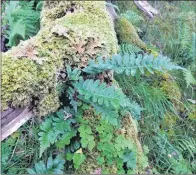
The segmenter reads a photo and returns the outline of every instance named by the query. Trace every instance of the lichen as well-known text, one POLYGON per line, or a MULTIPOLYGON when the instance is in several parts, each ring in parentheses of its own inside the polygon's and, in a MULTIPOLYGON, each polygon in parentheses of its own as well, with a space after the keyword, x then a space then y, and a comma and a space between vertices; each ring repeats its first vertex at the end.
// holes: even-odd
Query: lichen
POLYGON ((98 1, 94 2, 84 1, 74 1, 70 2, 66 1, 46 1, 42 11, 41 24, 41 29, 36 36, 26 41, 20 43, 18 46, 3 54, 2 61, 2 67, 3 71, 2 76, 2 109, 4 110, 9 106, 16 107, 20 107, 28 105, 32 103, 36 105, 36 115, 43 115, 51 112, 58 108, 59 104, 58 95, 56 91, 56 87, 59 82, 58 76, 59 72, 63 69, 66 64, 78 67, 82 67, 86 65, 89 58, 94 58, 98 55, 108 56, 108 55, 116 53, 118 49, 116 37, 113 24, 109 15, 106 10, 105 3, 98 1))
POLYGON ((122 17, 121 18, 117 18, 116 22, 115 23, 115 30, 117 34, 118 39, 120 44, 124 43, 133 44, 145 50, 146 50, 146 46, 144 42, 140 39, 134 27, 126 18, 122 17))

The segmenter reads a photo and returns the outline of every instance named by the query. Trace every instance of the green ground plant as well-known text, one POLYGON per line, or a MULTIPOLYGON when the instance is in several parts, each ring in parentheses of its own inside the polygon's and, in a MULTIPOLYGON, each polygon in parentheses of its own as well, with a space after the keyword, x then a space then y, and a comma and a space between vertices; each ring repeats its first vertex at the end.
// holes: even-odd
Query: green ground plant
POLYGON ((42 5, 42 1, 36 1, 32 0, 28 2, 24 1, 14 1, 6 2, 4 5, 3 13, 4 13, 2 21, 3 26, 7 26, 7 30, 2 34, 7 38, 8 42, 5 46, 10 47, 15 46, 19 44, 20 40, 25 40, 37 34, 40 28, 40 13, 42 5))
MULTIPOLYGON (((147 173, 162 174, 196 174, 196 151, 195 133, 196 122, 195 99, 196 95, 195 90, 195 34, 194 17, 196 13, 191 2, 149 2, 160 11, 161 15, 151 20, 142 14, 131 1, 117 1, 114 6, 118 11, 119 17, 116 22, 116 31, 119 42, 119 53, 110 57, 100 56, 96 59, 90 59, 84 68, 65 66, 63 71, 65 75, 64 81, 58 84, 57 91, 62 104, 58 110, 46 116, 32 119, 11 136, 2 142, 2 174, 71 174, 76 173, 87 174, 143 174, 147 173), (109 73, 114 73, 114 80, 110 82, 107 77, 109 73)), ((39 29, 39 3, 32 1, 28 4, 24 2, 10 2, 4 7, 9 15, 5 18, 10 26, 6 33, 9 40, 8 46, 16 46, 20 39, 25 39, 36 34, 39 29)), ((108 7, 113 5, 107 2, 108 7)))

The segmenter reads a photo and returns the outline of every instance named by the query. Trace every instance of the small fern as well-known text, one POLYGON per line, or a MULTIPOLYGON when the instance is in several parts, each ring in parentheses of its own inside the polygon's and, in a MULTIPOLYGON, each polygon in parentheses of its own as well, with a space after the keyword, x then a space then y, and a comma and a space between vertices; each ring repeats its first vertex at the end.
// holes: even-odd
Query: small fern
POLYGON ((105 62, 102 57, 98 57, 97 62, 94 60, 89 60, 89 64, 85 69, 84 67, 83 71, 88 73, 93 74, 99 73, 108 70, 113 70, 118 74, 125 72, 126 75, 130 75, 135 76, 138 70, 143 74, 144 74, 144 70, 147 69, 150 73, 154 74, 153 70, 163 71, 166 70, 179 69, 183 69, 182 67, 172 64, 168 58, 160 55, 156 58, 152 55, 147 55, 146 53, 143 57, 141 54, 136 55, 132 53, 133 54, 129 54, 127 53, 122 56, 123 55, 115 55, 111 57, 113 58, 106 58, 105 62))
POLYGON ((119 124, 119 123, 118 119, 119 115, 117 110, 113 108, 108 108, 102 105, 102 106, 94 104, 91 105, 94 107, 94 108, 96 112, 96 113, 101 115, 102 119, 115 126, 119 124))
POLYGON ((122 15, 120 16, 125 18, 133 24, 134 25, 136 25, 140 22, 145 20, 139 15, 135 12, 133 11, 125 11, 127 12, 120 14, 122 15))
POLYGON ((67 66, 66 71, 67 69, 67 73, 69 80, 71 80, 75 81, 79 80, 81 72, 78 68, 73 69, 73 72, 70 66, 67 66))
POLYGON ((120 47, 120 54, 123 55, 127 53, 131 54, 134 53, 136 54, 143 51, 138 47, 134 45, 125 43, 123 44, 121 44, 120 47))
POLYGON ((35 1, 32 0, 27 2, 23 1, 11 1, 6 3, 5 8, 5 12, 6 16, 3 16, 3 24, 8 24, 9 29, 5 31, 5 36, 9 41, 6 45, 10 47, 15 46, 19 44, 20 40, 24 40, 29 38, 30 37, 35 35, 39 30, 40 26, 39 22, 40 18, 40 12, 42 3, 38 2, 39 6, 40 7, 36 8, 38 10, 34 10, 35 1))
POLYGON ((59 154, 55 159, 52 159, 52 157, 49 157, 47 161, 47 162, 46 166, 43 161, 41 161, 38 163, 36 163, 34 169, 32 169, 28 168, 27 171, 30 174, 63 174, 64 165, 65 161, 59 154))
POLYGON ((179 28, 179 40, 181 44, 183 50, 189 49, 189 48, 191 41, 191 34, 189 26, 184 24, 184 25, 181 26, 181 28, 179 28))
POLYGON ((196 140, 195 142, 194 138, 189 138, 187 139, 182 139, 178 141, 178 147, 177 145, 178 150, 182 151, 180 152, 185 152, 191 155, 194 160, 195 155, 194 157, 194 154, 196 154, 196 140))
POLYGON ((193 85, 196 85, 196 80, 193 76, 190 70, 185 70, 183 71, 184 77, 188 88, 191 84, 193 85))
POLYGON ((89 100, 100 105, 104 105, 103 104, 107 107, 111 106, 118 109, 121 105, 123 108, 126 104, 125 103, 125 96, 120 88, 115 88, 114 85, 110 86, 108 86, 108 88, 106 83, 100 83, 100 80, 93 81, 92 79, 88 79, 84 81, 85 80, 81 79, 79 80, 81 81, 74 83, 75 90, 76 89, 80 95, 78 98, 82 98, 80 96, 84 97, 84 99, 89 100))

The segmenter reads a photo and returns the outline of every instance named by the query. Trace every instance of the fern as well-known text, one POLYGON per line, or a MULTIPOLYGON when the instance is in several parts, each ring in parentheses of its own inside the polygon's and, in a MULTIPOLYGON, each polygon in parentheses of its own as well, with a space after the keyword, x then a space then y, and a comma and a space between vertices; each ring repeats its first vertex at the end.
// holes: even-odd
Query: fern
POLYGON ((191 34, 189 26, 185 24, 184 23, 181 27, 180 29, 179 27, 179 39, 183 50, 189 49, 189 48, 191 41, 191 34))
POLYGON ((185 70, 183 71, 184 77, 188 88, 191 84, 193 85, 196 85, 196 81, 192 74, 190 70, 185 70))
POLYGON ((113 58, 106 58, 105 62, 101 57, 98 57, 97 62, 97 64, 95 60, 91 60, 90 59, 89 64, 85 69, 84 67, 83 71, 88 73, 93 74, 99 73, 108 70, 113 70, 118 74, 125 72, 126 75, 130 75, 130 74, 134 77, 138 70, 143 74, 144 74, 144 70, 147 69, 150 73, 154 74, 153 69, 156 70, 160 71, 176 69, 183 69, 182 67, 172 64, 168 58, 160 55, 157 57, 155 59, 153 55, 148 55, 146 54, 143 56, 139 54, 138 55, 125 53, 127 54, 121 55, 115 55, 111 57, 113 58))
POLYGON ((75 89, 74 89, 70 87, 69 88, 67 91, 68 97, 70 101, 70 103, 74 109, 76 113, 77 111, 78 105, 79 105, 75 98, 76 98, 76 94, 75 96, 76 92, 75 89))
POLYGON ((190 57, 191 57, 193 62, 196 63, 196 33, 194 32, 192 32, 192 40, 191 44, 190 57))
POLYGON ((40 8, 41 4, 39 2, 39 7, 37 11, 35 10, 34 9, 35 1, 31 1, 27 2, 23 1, 9 1, 11 2, 7 2, 5 6, 5 12, 6 16, 3 16, 5 25, 6 24, 8 24, 9 28, 5 33, 5 37, 8 38, 9 42, 8 41, 7 46, 11 47, 17 45, 21 39, 23 40, 35 35, 39 30, 40 26, 39 22, 40 18, 40 8))
POLYGON ((34 169, 32 169, 28 168, 27 171, 30 174, 63 174, 64 165, 65 161, 59 154, 55 159, 52 159, 52 157, 49 157, 47 161, 47 162, 46 166, 43 161, 41 161, 38 163, 36 163, 34 169))
POLYGON ((138 47, 134 45, 130 44, 123 43, 125 44, 121 44, 120 47, 120 54, 123 55, 127 53, 132 54, 132 53, 136 53, 136 54, 140 52, 142 52, 142 50, 138 47))
POLYGON ((67 66, 67 70, 66 68, 69 80, 71 80, 75 81, 79 80, 81 72, 78 68, 73 69, 73 71, 72 71, 70 66, 67 66))
POLYGON ((195 155, 194 157, 194 155, 196 152, 196 140, 195 142, 194 138, 189 138, 187 139, 183 139, 179 140, 177 144, 178 144, 177 148, 182 152, 185 152, 191 155, 194 160, 195 155))
POLYGON ((94 108, 96 112, 96 113, 101 115, 102 119, 115 126, 119 124, 119 123, 118 119, 119 115, 117 110, 113 108, 108 108, 102 105, 102 106, 94 104, 91 105, 94 107, 94 108))
POLYGON ((140 22, 145 20, 139 15, 135 12, 133 11, 125 11, 127 12, 120 14, 122 15, 120 16, 125 18, 133 24, 134 25, 136 25, 140 22))
POLYGON ((142 110, 138 104, 134 102, 131 103, 129 99, 126 97, 120 88, 115 88, 114 85, 110 86, 107 87, 106 83, 100 83, 100 80, 93 81, 92 79, 88 79, 84 81, 83 79, 80 79, 80 81, 74 84, 75 89, 79 92, 78 98, 81 100, 92 105, 95 109, 98 114, 101 114, 102 118, 103 119, 114 125, 117 125, 118 121, 118 111, 121 107, 122 110, 130 112, 136 119, 140 119, 141 110, 142 110))
POLYGON ((100 80, 93 81, 92 79, 88 79, 84 81, 83 79, 80 79, 80 81, 74 84, 74 86, 80 95, 79 97, 78 95, 79 99, 81 95, 84 99, 89 100, 100 105, 104 105, 103 104, 107 107, 111 106, 118 109, 120 106, 125 107, 126 105, 125 96, 120 88, 115 88, 114 85, 107 87, 107 84, 105 83, 101 83, 100 85, 100 80))

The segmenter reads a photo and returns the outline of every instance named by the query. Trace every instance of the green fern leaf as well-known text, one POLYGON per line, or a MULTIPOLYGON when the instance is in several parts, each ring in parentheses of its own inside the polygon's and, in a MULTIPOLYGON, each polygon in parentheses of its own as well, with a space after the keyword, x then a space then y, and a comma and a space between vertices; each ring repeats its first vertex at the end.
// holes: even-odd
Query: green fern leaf
POLYGON ((79 80, 81 72, 78 68, 76 68, 72 71, 70 66, 67 66, 67 70, 66 68, 69 80, 74 80, 75 81, 79 80))
POLYGON ((91 105, 94 107, 94 108, 97 114, 100 114, 103 120, 105 120, 109 123, 115 126, 117 126, 119 123, 118 119, 119 115, 117 110, 112 108, 108 108, 103 105, 102 106, 94 104, 91 105))
POLYGON ((190 70, 185 70, 183 71, 184 75, 184 77, 188 88, 192 83, 192 85, 196 85, 196 80, 193 76, 190 70))
POLYGON ((125 55, 115 55, 111 57, 113 58, 108 58, 104 61, 100 56, 97 60, 97 63, 94 59, 89 61, 89 65, 85 68, 84 67, 83 71, 90 74, 94 74, 102 72, 108 70, 113 70, 118 74, 125 72, 126 75, 130 75, 135 76, 135 75, 139 70, 143 75, 146 68, 150 73, 154 74, 153 73, 153 70, 163 71, 167 70, 178 69, 183 69, 182 67, 172 64, 168 58, 160 55, 156 58, 152 55, 147 55, 146 53, 143 57, 141 54, 135 55, 134 53, 130 54, 128 53, 123 54, 125 55))
POLYGON ((30 174, 63 174, 64 165, 65 161, 64 158, 63 160, 59 154, 55 159, 52 159, 52 157, 49 157, 47 163, 47 165, 45 165, 43 161, 41 161, 38 163, 36 163, 34 169, 32 169, 28 168, 27 171, 30 174))
POLYGON ((142 50, 138 47, 134 45, 125 43, 123 44, 121 44, 120 47, 120 54, 123 55, 127 53, 129 53, 129 54, 142 52, 142 50))
POLYGON ((196 154, 196 140, 195 142, 194 138, 190 138, 186 139, 182 139, 178 141, 178 145, 177 147, 181 152, 185 152, 184 151, 192 156, 193 159, 194 157, 195 152, 196 154))
POLYGON ((134 25, 136 25, 140 22, 145 20, 139 15, 133 11, 125 11, 127 12, 120 14, 122 15, 120 16, 125 18, 134 25))
MULTIPOLYGON (((92 79, 88 79, 84 81, 82 78, 80 81, 74 84, 74 86, 78 92, 84 99, 89 100, 92 102, 97 103, 100 105, 105 105, 106 107, 111 106, 118 109, 119 107, 125 105, 123 104, 125 97, 125 96, 120 88, 115 88, 114 85, 107 87, 107 84, 105 83, 101 83, 100 85, 100 80, 93 81, 92 79)), ((80 96, 77 97, 80 98, 80 96)))

